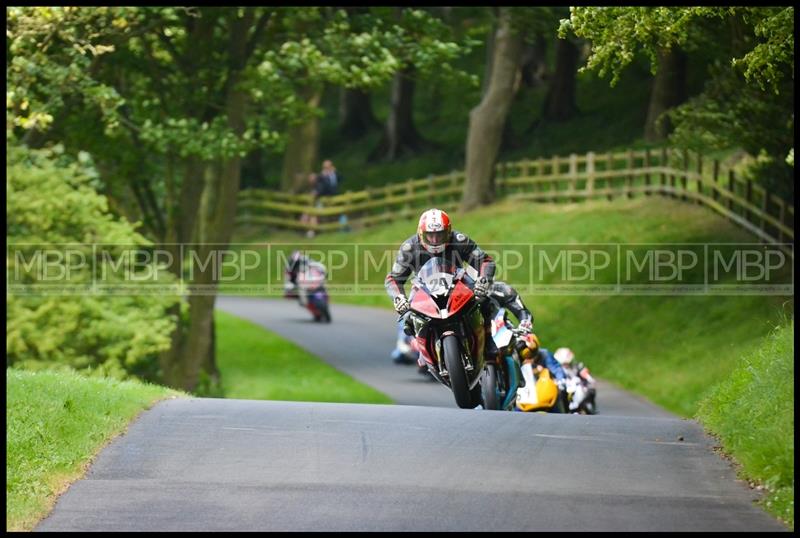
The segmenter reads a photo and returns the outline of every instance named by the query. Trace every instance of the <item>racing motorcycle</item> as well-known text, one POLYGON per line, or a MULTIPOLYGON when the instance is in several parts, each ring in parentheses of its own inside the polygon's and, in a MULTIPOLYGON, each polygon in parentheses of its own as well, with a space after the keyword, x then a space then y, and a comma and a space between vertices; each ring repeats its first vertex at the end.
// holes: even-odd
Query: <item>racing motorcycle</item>
POLYGON ((324 265, 310 264, 301 271, 297 273, 296 286, 289 281, 284 284, 284 297, 289 299, 296 298, 302 306, 308 309, 316 322, 331 323, 331 317, 329 309, 329 299, 325 284, 325 276, 324 265))
POLYGON ((526 334, 519 337, 515 346, 521 363, 529 359, 532 360, 534 382, 517 390, 517 397, 515 402, 516 410, 523 411, 531 411, 564 413, 568 411, 566 391, 560 389, 547 365, 551 361, 557 360, 550 356, 548 350, 539 347, 538 339, 531 334, 526 334))
POLYGON ((521 333, 507 320, 505 309, 500 307, 492 320, 491 334, 499 353, 497 363, 487 362, 485 368, 484 391, 484 405, 486 409, 513 411, 521 375, 515 348, 516 336, 521 333))
POLYGON ((565 399, 560 391, 549 370, 541 365, 534 367, 534 374, 535 382, 532 388, 526 387, 518 389, 517 398, 515 402, 516 410, 528 412, 535 411, 561 413, 566 413, 566 408, 565 399), (524 398, 522 391, 526 391, 524 398))
POLYGON ((473 293, 475 280, 463 269, 435 256, 423 265, 412 282, 412 288, 409 296, 410 316, 420 353, 430 374, 438 381, 451 389, 459 408, 474 408, 483 403, 481 391, 484 368, 484 342, 485 334, 480 306, 473 293))
POLYGON ((592 415, 597 414, 596 397, 596 383, 586 366, 582 363, 578 363, 576 367, 576 374, 568 376, 567 381, 568 406, 569 412, 581 414, 592 415))

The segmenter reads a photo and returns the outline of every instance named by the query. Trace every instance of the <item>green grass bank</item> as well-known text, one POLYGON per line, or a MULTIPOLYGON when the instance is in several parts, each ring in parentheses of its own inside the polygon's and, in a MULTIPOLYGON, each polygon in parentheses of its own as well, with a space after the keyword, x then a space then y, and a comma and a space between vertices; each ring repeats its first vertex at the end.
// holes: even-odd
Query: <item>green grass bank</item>
POLYGON ((765 337, 753 351, 739 356, 729 376, 715 386, 700 403, 697 418, 718 437, 724 450, 733 456, 738 463, 740 476, 765 486, 768 492, 762 503, 765 509, 794 528, 794 341, 793 336, 794 318, 765 337))
POLYGON ((298 346, 251 322, 221 311, 215 311, 217 338, 217 364, 221 373, 223 393, 226 398, 301 401, 389 404, 393 403, 390 398, 376 390, 357 381, 307 352, 298 346))
POLYGON ((57 498, 69 485, 84 474, 92 458, 114 437, 124 431, 133 418, 159 400, 183 395, 177 391, 139 382, 86 377, 75 373, 42 371, 34 372, 7 369, 7 531, 32 530, 36 523, 50 511, 57 498))

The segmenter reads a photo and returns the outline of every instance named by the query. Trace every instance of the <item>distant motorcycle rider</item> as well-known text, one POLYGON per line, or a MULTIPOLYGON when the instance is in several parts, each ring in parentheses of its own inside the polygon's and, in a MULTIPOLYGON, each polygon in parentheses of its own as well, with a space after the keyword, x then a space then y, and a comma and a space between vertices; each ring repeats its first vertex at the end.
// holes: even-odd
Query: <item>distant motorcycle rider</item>
POLYGON ((297 294, 298 299, 303 307, 307 302, 307 290, 297 284, 298 275, 302 272, 306 272, 313 270, 323 276, 323 279, 327 277, 327 271, 324 264, 311 260, 306 256, 302 254, 299 250, 294 250, 287 261, 285 272, 285 292, 288 294, 297 294))
MULTIPOLYGON (((403 286, 413 272, 417 272, 432 257, 441 257, 458 268, 465 262, 474 268, 478 273, 473 292, 479 302, 483 301, 481 306, 486 334, 485 343, 486 360, 496 360, 497 350, 491 337, 490 326, 491 318, 490 314, 491 308, 489 301, 485 301, 489 293, 496 267, 493 259, 482 250, 477 244, 464 234, 451 228, 449 216, 445 212, 438 209, 429 209, 422 214, 418 222, 417 233, 403 242, 398 251, 395 262, 385 280, 385 288, 393 302, 396 312, 404 317, 411 308, 403 286)), ((413 334, 413 328, 407 315, 405 329, 408 334, 413 334)))

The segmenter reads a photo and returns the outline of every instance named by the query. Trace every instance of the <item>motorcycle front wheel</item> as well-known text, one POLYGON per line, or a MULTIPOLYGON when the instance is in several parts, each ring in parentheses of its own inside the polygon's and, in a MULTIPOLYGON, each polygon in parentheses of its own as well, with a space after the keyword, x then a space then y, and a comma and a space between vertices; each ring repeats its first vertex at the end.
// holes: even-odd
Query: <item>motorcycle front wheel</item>
POLYGON ((497 369, 495 364, 486 364, 481 381, 480 381, 483 404, 484 409, 491 410, 498 410, 500 406, 497 390, 497 369))
POLYGON ((452 334, 444 337, 442 341, 442 351, 450 382, 450 387, 454 395, 457 404, 459 408, 473 408, 478 404, 473 402, 469 387, 465 370, 461 360, 460 351, 460 347, 456 336, 452 334))

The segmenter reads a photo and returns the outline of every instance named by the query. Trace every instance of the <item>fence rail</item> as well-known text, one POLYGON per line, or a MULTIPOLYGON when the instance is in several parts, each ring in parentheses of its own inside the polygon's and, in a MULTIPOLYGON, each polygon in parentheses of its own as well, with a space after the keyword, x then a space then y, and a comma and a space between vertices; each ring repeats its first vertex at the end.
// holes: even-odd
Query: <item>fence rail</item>
MULTIPOLYGON (((732 169, 727 169, 717 160, 706 160, 701 155, 670 148, 643 150, 613 153, 558 156, 501 163, 495 167, 495 189, 498 197, 555 203, 585 199, 661 195, 703 205, 719 213, 768 243, 791 243, 794 238, 794 206, 749 179, 738 177, 732 169)), ((240 192, 237 220, 239 226, 266 225, 278 228, 320 232, 340 230, 345 224, 352 228, 369 226, 408 216, 422 208, 435 206, 449 211, 459 205, 465 182, 465 173, 455 171, 449 174, 437 175, 321 198, 315 207, 311 194, 291 194, 251 188, 240 192)))

